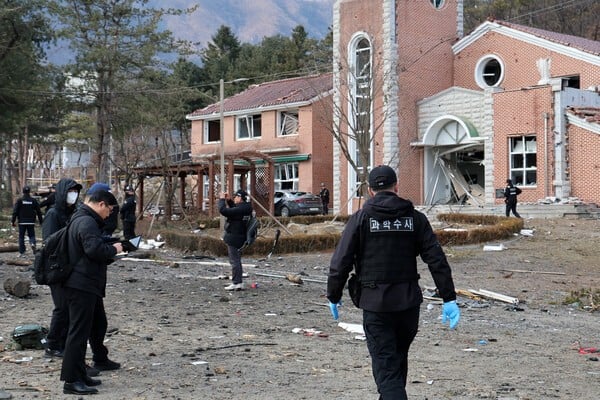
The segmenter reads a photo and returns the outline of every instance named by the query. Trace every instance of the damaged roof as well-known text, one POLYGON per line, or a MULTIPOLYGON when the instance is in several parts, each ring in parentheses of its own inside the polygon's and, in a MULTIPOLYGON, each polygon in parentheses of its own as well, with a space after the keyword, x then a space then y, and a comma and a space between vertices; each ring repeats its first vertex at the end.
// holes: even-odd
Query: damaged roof
MULTIPOLYGON (((246 90, 225 99, 223 103, 224 113, 229 113, 237 111, 282 106, 290 104, 303 103, 310 103, 320 96, 327 94, 332 90, 333 84, 332 73, 326 74, 307 76, 274 81, 249 86, 246 90)), ((195 111, 185 117, 188 119, 201 119, 206 116, 213 115, 218 115, 221 109, 218 102, 206 107, 195 111)))
POLYGON ((567 107, 567 112, 578 117, 583 119, 587 122, 595 123, 600 124, 600 107, 567 107))

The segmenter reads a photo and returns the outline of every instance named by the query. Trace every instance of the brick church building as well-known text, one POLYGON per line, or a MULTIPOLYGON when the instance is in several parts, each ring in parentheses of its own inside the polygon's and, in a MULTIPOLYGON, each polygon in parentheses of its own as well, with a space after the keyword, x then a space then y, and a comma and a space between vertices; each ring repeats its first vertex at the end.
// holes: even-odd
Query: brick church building
POLYGON ((334 110, 334 126, 341 138, 347 138, 348 147, 333 142, 334 210, 349 214, 360 206, 360 170, 382 164, 391 165, 399 174, 399 194, 417 204, 427 205, 457 203, 492 205, 502 202, 497 193, 508 177, 523 190, 520 201, 535 202, 541 199, 575 197, 585 202, 600 203, 600 42, 501 21, 486 21, 470 33, 463 32, 463 0, 337 0, 334 5, 333 25, 334 39, 334 110), (354 158, 355 168, 345 158, 345 153, 354 158))

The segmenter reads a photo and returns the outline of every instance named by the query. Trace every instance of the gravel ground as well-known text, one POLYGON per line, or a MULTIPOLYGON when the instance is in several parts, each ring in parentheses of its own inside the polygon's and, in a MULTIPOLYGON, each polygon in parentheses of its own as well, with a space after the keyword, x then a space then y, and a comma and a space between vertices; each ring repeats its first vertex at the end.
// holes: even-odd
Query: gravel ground
MULTIPOLYGON (((119 260, 109 267, 109 282, 105 302, 109 323, 108 346, 111 358, 122 363, 122 370, 101 373, 100 399, 377 399, 366 343, 333 322, 326 306, 325 281, 331 253, 275 255, 270 259, 244 258, 247 290, 231 293, 222 290, 228 281, 218 277, 230 273, 225 259, 186 259, 182 253, 168 247, 152 251, 161 262, 144 260, 119 260), (294 284, 284 277, 291 272, 305 279, 303 285, 294 284)), ((579 354, 578 347, 600 347, 600 312, 562 303, 572 291, 588 288, 600 289, 600 267, 597 254, 600 220, 543 219, 526 221, 525 226, 535 234, 495 243, 505 245, 504 251, 483 251, 483 245, 446 248, 458 289, 489 290, 520 299, 517 307, 498 301, 476 301, 460 296, 462 316, 458 329, 451 331, 440 324, 441 306, 434 301, 425 301, 422 306, 420 330, 410 352, 408 393, 411 399, 562 399, 597 400, 600 387, 600 354, 579 354)), ((47 399, 74 398, 61 393, 60 359, 45 359, 40 350, 15 351, 10 336, 15 326, 26 323, 48 324, 52 306, 49 288, 33 284, 28 298, 17 298, 0 291, 0 388, 17 399, 47 399)), ((16 258, 16 253, 0 253, 0 280, 16 275, 29 279, 28 267, 6 264, 16 258)), ((360 325, 362 313, 347 301, 340 312, 340 322, 360 325)), ((425 265, 420 265, 423 287, 433 285, 425 265)))

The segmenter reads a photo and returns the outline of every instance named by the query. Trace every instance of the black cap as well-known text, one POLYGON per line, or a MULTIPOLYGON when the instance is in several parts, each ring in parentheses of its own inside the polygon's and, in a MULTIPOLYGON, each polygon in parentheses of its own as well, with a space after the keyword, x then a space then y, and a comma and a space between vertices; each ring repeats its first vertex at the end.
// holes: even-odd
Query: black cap
POLYGON ((397 182, 397 177, 395 171, 390 167, 385 165, 381 165, 372 169, 369 175, 368 183, 370 187, 376 189, 381 187, 385 187, 393 184, 397 182))
POLYGON ((247 201, 247 196, 248 196, 247 192, 241 189, 240 189, 235 192, 235 196, 239 196, 245 201, 247 201))
POLYGON ((22 190, 23 193, 30 193, 31 189, 29 186, 24 186, 22 190))
POLYGON ((512 184, 512 180, 511 179, 507 179, 506 182, 508 184, 512 184))

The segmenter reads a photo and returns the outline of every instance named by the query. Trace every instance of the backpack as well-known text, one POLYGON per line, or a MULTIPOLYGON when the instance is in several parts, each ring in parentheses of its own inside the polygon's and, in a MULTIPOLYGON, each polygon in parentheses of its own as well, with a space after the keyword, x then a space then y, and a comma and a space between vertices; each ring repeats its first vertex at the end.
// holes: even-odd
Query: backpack
POLYGON ((68 225, 60 229, 47 237, 43 244, 41 249, 35 254, 34 265, 34 275, 35 281, 39 284, 45 284, 47 285, 65 282, 72 272, 72 265, 70 264, 68 252, 68 225))
POLYGON ((252 211, 251 215, 248 218, 246 222, 246 239, 240 250, 242 250, 254 243, 258 235, 258 231, 260 226, 260 223, 256 216, 256 212, 252 211))
POLYGON ((12 338, 17 345, 17 350, 28 349, 43 349, 46 336, 48 333, 48 329, 37 324, 27 324, 15 327, 12 333, 12 338))

